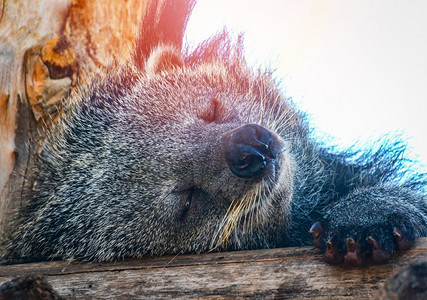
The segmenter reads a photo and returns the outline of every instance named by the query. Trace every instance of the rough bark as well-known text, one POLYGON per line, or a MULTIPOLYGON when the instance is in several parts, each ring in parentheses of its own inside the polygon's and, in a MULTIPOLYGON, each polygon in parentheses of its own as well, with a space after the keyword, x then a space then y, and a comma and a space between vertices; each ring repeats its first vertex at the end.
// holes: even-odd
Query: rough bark
MULTIPOLYGON (((427 237, 419 240, 414 248, 397 255, 387 264, 361 267, 352 267, 334 266, 326 264, 317 250, 311 247, 213 253, 200 255, 185 255, 151 258, 113 263, 83 263, 51 262, 4 266, 0 267, 0 284, 17 276, 43 275, 58 293, 67 299, 135 299, 140 298, 159 299, 163 298, 174 299, 238 299, 244 298, 273 299, 302 299, 306 298, 325 299, 372 299, 375 295, 382 296, 381 291, 385 281, 406 265, 427 261, 427 237)), ((415 287, 415 292, 421 290, 419 286, 423 282, 413 278, 408 288, 415 287)), ((387 295, 393 295, 393 282, 387 286, 387 295)))

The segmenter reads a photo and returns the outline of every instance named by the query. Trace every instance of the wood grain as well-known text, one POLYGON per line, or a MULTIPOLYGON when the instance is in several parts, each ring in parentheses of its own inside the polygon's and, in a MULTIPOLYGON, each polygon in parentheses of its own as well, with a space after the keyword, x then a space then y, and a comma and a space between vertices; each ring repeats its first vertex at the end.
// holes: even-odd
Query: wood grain
POLYGON ((427 261, 427 237, 419 240, 413 249, 397 255, 387 264, 359 267, 332 266, 325 263, 317 250, 311 247, 228 252, 197 255, 184 255, 164 257, 149 257, 139 260, 133 260, 115 263, 87 263, 49 262, 4 266, 0 267, 0 283, 18 276, 42 274, 59 294, 69 299, 162 299, 166 298, 189 299, 234 299, 238 298, 269 299, 372 299, 384 282, 404 266, 418 262, 427 261))

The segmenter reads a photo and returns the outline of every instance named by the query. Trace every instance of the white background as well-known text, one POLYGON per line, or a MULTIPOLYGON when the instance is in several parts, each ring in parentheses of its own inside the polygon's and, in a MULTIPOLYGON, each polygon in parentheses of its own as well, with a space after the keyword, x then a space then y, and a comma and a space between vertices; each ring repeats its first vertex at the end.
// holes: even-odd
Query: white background
POLYGON ((387 133, 401 133, 408 142, 413 157, 418 158, 422 164, 427 165, 427 1, 421 0, 293 0, 245 0, 198 0, 188 25, 186 39, 188 44, 194 45, 219 31, 225 26, 234 33, 245 32, 245 49, 251 64, 269 66, 277 70, 275 75, 281 79, 285 95, 293 98, 300 108, 309 113, 311 122, 319 135, 327 134, 335 138, 335 143, 343 147, 351 145, 358 141, 364 143, 374 140, 387 133))

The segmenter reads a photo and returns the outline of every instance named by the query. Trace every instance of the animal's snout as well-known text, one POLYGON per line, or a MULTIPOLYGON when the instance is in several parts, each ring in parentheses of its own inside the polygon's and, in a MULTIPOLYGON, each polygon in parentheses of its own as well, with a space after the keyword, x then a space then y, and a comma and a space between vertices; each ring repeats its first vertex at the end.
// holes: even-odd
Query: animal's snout
POLYGON ((277 140, 277 138, 268 130, 261 126, 254 124, 247 124, 231 132, 227 147, 226 155, 226 159, 230 169, 237 177, 250 178, 260 175, 264 170, 269 162, 276 159, 283 148, 283 143, 277 140))

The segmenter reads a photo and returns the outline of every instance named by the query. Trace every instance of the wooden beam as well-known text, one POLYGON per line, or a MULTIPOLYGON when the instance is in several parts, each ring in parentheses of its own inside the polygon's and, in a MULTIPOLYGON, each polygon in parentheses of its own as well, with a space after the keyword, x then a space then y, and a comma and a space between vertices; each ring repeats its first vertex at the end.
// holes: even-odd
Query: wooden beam
POLYGON ((400 269, 409 264, 427 261, 427 237, 419 240, 413 249, 397 254, 388 264, 359 267, 332 266, 325 263, 318 251, 312 247, 227 252, 196 255, 185 255, 162 257, 149 257, 139 260, 132 260, 114 263, 73 263, 60 261, 0 266, 0 283, 8 281, 15 277, 31 275, 44 275, 47 280, 59 294, 67 299, 89 299, 168 298, 189 299, 200 298, 204 299, 231 298, 311 298, 340 299, 344 298, 359 299, 371 299, 388 279, 400 269))

